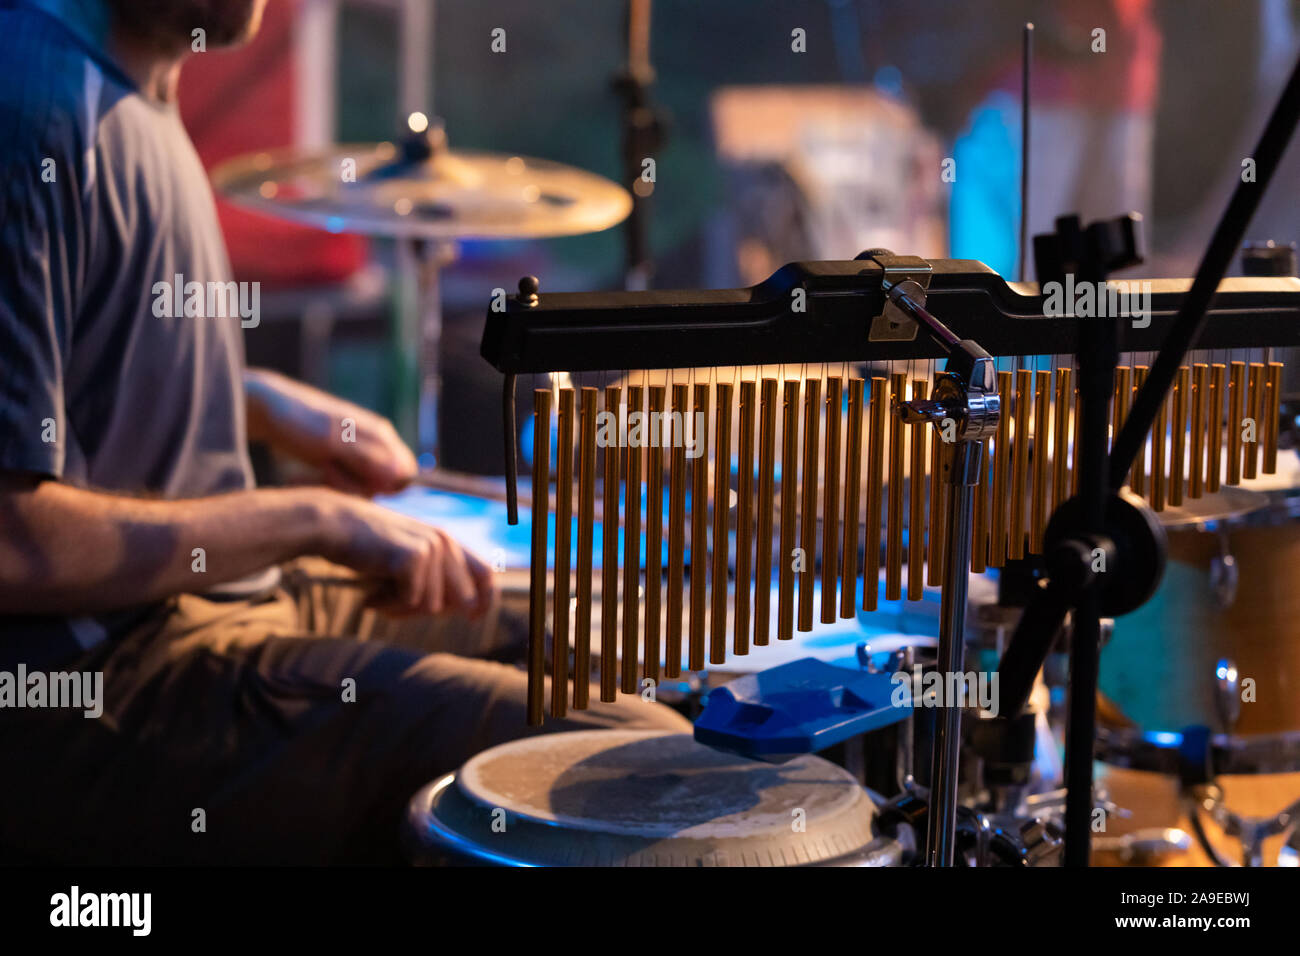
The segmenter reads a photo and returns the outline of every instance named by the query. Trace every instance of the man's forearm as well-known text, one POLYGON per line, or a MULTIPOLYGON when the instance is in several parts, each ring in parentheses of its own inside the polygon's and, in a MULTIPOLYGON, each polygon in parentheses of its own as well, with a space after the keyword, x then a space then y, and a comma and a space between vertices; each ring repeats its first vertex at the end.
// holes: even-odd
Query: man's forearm
POLYGON ((149 500, 86 491, 52 480, 26 487, 0 487, 0 613, 88 614, 145 603, 183 592, 201 591, 299 555, 325 551, 332 493, 315 489, 264 489, 189 500, 149 500))

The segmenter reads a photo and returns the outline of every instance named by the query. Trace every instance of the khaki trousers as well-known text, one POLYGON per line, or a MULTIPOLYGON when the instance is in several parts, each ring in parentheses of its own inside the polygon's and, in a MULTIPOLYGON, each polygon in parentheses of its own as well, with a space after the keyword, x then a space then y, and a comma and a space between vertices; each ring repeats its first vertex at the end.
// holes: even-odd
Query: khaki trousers
POLYGON ((591 708, 533 729, 525 725, 526 675, 506 662, 522 657, 521 636, 497 610, 477 625, 455 619, 390 619, 363 608, 363 591, 349 584, 349 573, 315 558, 288 565, 282 587, 262 601, 221 602, 182 594, 122 641, 95 648, 62 670, 104 672, 102 717, 87 720, 79 710, 0 710, 0 746, 5 778, 0 785, 0 854, 57 863, 271 863, 398 862, 400 816, 417 788, 487 747, 531 733, 609 727, 689 731, 689 723, 668 708, 633 697, 603 705, 593 690, 591 708))

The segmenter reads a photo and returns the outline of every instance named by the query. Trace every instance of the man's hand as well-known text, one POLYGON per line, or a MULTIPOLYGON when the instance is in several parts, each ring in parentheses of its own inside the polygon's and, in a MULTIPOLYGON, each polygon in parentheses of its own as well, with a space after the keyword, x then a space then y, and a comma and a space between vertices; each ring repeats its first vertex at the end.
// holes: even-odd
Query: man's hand
POLYGON ((416 476, 417 462, 388 420, 364 408, 268 370, 249 369, 244 376, 248 410, 249 438, 264 441, 281 452, 320 469, 326 482, 337 490, 369 496, 400 491, 416 476))
POLYGON ((455 611, 476 619, 493 604, 495 586, 493 572, 484 562, 439 529, 371 503, 335 494, 323 516, 326 531, 321 548, 323 556, 377 582, 372 604, 392 614, 424 614, 455 611))

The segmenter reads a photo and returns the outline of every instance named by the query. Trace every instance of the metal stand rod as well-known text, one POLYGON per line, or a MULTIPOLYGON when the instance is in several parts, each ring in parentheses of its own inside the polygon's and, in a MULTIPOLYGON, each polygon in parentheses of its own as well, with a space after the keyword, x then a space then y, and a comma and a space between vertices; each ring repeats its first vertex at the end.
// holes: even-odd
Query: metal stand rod
MULTIPOLYGON (((955 444, 950 478, 952 500, 948 515, 947 533, 950 545, 943 583, 937 665, 943 688, 961 686, 951 676, 964 673, 964 643, 968 580, 973 533, 971 520, 974 486, 979 482, 983 448, 983 441, 962 441, 955 444)), ((926 863, 932 867, 948 867, 954 864, 961 736, 962 700, 945 700, 938 716, 932 758, 926 863)))

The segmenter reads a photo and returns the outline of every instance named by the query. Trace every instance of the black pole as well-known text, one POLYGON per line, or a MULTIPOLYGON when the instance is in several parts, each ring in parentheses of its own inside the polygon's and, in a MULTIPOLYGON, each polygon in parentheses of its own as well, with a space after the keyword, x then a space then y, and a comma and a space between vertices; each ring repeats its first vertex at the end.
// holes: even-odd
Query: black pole
MULTIPOLYGON (((1093 765, 1100 644, 1101 588, 1084 587, 1075 602, 1070 653, 1069 689, 1064 772, 1066 788, 1064 865, 1074 867, 1089 866, 1093 795, 1093 765)), ((1076 440, 1081 441, 1079 490, 1083 533, 1096 539, 1105 535, 1106 504, 1108 497, 1108 407, 1118 352, 1117 322, 1116 318, 1081 318, 1078 356, 1080 405, 1076 440)), ((1088 241, 1089 249, 1080 262, 1083 281, 1091 283, 1105 282, 1106 271, 1095 242, 1088 241)))
POLYGON ((1034 26, 1032 22, 1024 24, 1022 50, 1021 144, 1020 171, 1020 201, 1019 246, 1017 276, 1018 281, 1026 281, 1026 266, 1028 241, 1029 207, 1030 139, 1031 71, 1034 26))

